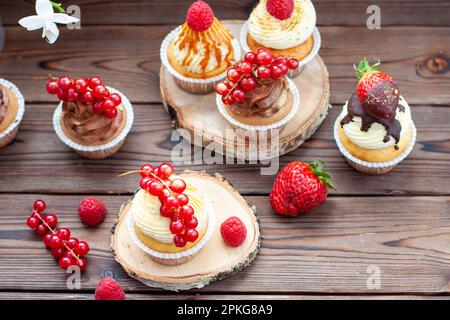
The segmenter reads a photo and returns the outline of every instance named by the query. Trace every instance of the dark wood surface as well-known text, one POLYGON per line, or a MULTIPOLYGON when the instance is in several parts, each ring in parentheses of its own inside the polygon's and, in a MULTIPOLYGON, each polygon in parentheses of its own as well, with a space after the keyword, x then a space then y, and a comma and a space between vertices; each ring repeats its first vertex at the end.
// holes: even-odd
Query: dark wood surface
MULTIPOLYGON (((182 20, 187 5, 187 1, 72 1, 81 5, 83 26, 81 30, 68 31, 61 27, 61 37, 52 47, 40 39, 38 32, 27 32, 16 25, 17 20, 34 12, 33 1, 1 1, 0 6, 1 18, 5 25, 6 43, 0 55, 0 77, 9 79, 19 86, 27 101, 27 111, 19 135, 12 145, 0 150, 0 298, 71 298, 84 299, 91 298, 96 285, 104 273, 112 273, 126 290, 128 298, 224 298, 301 299, 306 297, 349 298, 441 297, 449 294, 450 232, 450 75, 447 58, 450 53, 449 1, 381 1, 383 28, 372 32, 364 27, 368 1, 315 1, 323 44, 320 53, 329 69, 332 93, 331 98, 334 107, 318 132, 302 147, 280 158, 280 167, 294 160, 309 161, 322 158, 333 176, 337 187, 323 206, 310 215, 289 219, 277 216, 269 206, 268 197, 274 177, 260 175, 260 165, 178 165, 179 170, 190 169, 221 173, 251 202, 256 204, 263 236, 261 253, 252 265, 235 276, 202 289, 176 295, 146 287, 127 276, 113 259, 109 247, 110 229, 119 207, 134 191, 137 182, 133 177, 117 178, 118 174, 149 161, 153 163, 170 160, 172 123, 162 106, 159 94, 159 44, 167 32, 182 20), (412 107, 413 118, 418 129, 418 140, 413 153, 392 172, 384 176, 370 177, 358 173, 348 166, 336 148, 331 130, 341 104, 348 98, 355 86, 352 64, 363 56, 382 59, 386 70, 393 75, 412 107), (95 161, 80 158, 58 141, 51 126, 51 116, 57 102, 44 92, 45 81, 37 78, 47 74, 100 75, 108 83, 124 92, 134 104, 136 121, 123 149, 111 159, 95 161), (40 240, 26 228, 25 221, 33 201, 39 197, 46 199, 51 210, 58 214, 62 225, 70 227, 76 236, 89 242, 92 248, 87 272, 83 275, 81 292, 69 291, 66 286, 67 275, 58 268, 40 240), (80 224, 76 211, 78 203, 87 194, 98 195, 108 206, 108 218, 98 229, 87 229, 80 224), (371 264, 381 268, 381 289, 367 289, 367 269, 371 264), (159 14, 170 7, 170 14, 159 14)), ((255 1, 210 1, 220 18, 246 18, 255 1)))

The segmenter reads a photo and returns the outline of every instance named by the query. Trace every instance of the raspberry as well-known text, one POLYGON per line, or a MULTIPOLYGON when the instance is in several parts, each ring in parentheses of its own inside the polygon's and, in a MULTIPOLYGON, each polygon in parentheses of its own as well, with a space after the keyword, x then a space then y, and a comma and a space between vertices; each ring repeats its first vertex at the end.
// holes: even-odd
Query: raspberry
POLYGON ((267 3, 267 9, 270 14, 276 18, 280 20, 285 20, 291 17, 294 10, 294 1, 292 0, 268 0, 267 3))
POLYGON ((195 1, 190 7, 187 12, 186 21, 189 26, 193 29, 200 32, 204 31, 210 28, 213 23, 214 18, 214 14, 210 6, 206 2, 202 1, 195 1))
POLYGON ((227 219, 226 221, 222 223, 220 231, 223 238, 226 244, 232 247, 238 247, 243 244, 246 238, 247 232, 245 224, 238 217, 234 216, 227 219))
POLYGON ((122 288, 121 287, 114 279, 110 278, 104 278, 99 282, 95 292, 95 299, 98 300, 124 300, 125 298, 125 294, 122 288))
POLYGON ((79 206, 78 211, 81 221, 85 224, 89 226, 96 226, 102 222, 105 217, 106 213, 106 207, 102 201, 94 197, 87 197, 81 201, 79 206))

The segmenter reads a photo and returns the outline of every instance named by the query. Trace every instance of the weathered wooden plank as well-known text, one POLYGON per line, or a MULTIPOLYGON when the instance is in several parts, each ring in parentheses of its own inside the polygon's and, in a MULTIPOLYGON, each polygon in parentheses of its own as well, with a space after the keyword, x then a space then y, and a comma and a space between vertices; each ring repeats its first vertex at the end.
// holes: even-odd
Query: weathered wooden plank
MULTIPOLYGON (((314 213, 293 219, 278 216, 270 208, 267 197, 246 197, 250 202, 255 204, 261 221, 262 247, 259 255, 251 265, 234 276, 206 287, 198 292, 246 293, 271 292, 285 294, 320 293, 393 294, 448 293, 450 252, 448 245, 450 238, 450 197, 411 197, 407 198, 379 197, 332 197, 314 213), (381 276, 380 290, 371 290, 367 286, 369 268, 379 268, 381 276)), ((82 276, 81 290, 93 290, 103 274, 113 275, 126 290, 132 292, 155 291, 126 276, 113 258, 109 247, 111 226, 120 205, 127 197, 102 197, 108 207, 108 214, 104 223, 97 228, 86 228, 80 224, 76 209, 81 196, 3 195, 0 200, 0 291, 16 290, 56 291, 67 290, 66 281, 68 275, 58 268, 50 254, 44 247, 41 238, 33 234, 25 225, 28 209, 36 197, 44 197, 50 210, 58 215, 61 226, 70 227, 74 236, 89 242, 91 249, 88 257, 89 267, 82 276)))
MULTIPOLYGON (((142 24, 146 25, 161 24, 173 24, 180 23, 184 20, 187 8, 192 0, 161 0, 149 1, 141 0, 125 1, 74 0, 69 3, 63 2, 63 6, 74 5, 80 6, 81 11, 82 23, 86 25, 113 24, 142 24)), ((394 25, 423 25, 428 26, 449 25, 450 5, 446 0, 421 1, 417 0, 382 0, 375 3, 381 8, 381 22, 383 26, 394 25)), ((365 25, 367 17, 366 10, 374 2, 369 0, 313 0, 317 12, 319 25, 365 25)), ((247 19, 253 7, 258 2, 254 0, 231 0, 227 1, 209 0, 208 3, 213 7, 216 16, 222 19, 247 19)), ((1 1, 0 6, 4 23, 9 24, 16 24, 19 19, 24 16, 34 14, 33 1, 19 0, 13 2, 1 1)))
MULTIPOLYGON (((53 46, 48 45, 37 34, 18 27, 6 27, 6 46, 0 54, 0 72, 2 77, 7 78, 16 83, 24 93, 27 101, 52 101, 44 90, 45 80, 35 80, 50 73, 57 75, 68 74, 74 76, 100 74, 108 84, 122 90, 132 101, 149 103, 160 102, 159 83, 159 70, 160 66, 159 47, 164 36, 173 27, 167 26, 105 26, 101 27, 84 27, 80 30, 70 31, 62 28, 61 37, 53 46)), ((373 60, 379 58, 385 63, 383 69, 392 74, 410 103, 419 104, 450 104, 450 98, 448 94, 450 67, 450 29, 445 27, 438 28, 412 27, 386 27, 379 30, 369 30, 363 27, 321 27, 323 45, 320 53, 329 69, 331 88, 331 102, 338 104, 344 102, 350 95, 357 84, 352 65, 365 56, 373 60), (434 56, 441 51, 442 56, 434 56)))
MULTIPOLYGON (((161 105, 135 105, 136 122, 122 150, 110 159, 102 160, 90 160, 82 159, 60 142, 52 129, 51 120, 54 105, 29 105, 19 135, 13 144, 0 150, 0 192, 55 193, 97 193, 101 194, 116 193, 132 193, 137 186, 137 177, 132 175, 118 179, 119 174, 136 168, 148 161, 157 164, 163 161, 171 161, 171 151, 178 141, 171 141, 172 127, 169 116, 161 105)), ((333 174, 337 190, 331 194, 411 195, 449 195, 448 182, 450 178, 448 167, 450 162, 450 129, 448 125, 450 117, 450 108, 442 107, 413 107, 413 115, 418 131, 418 141, 413 153, 392 172, 383 176, 366 176, 355 171, 347 164, 337 149, 332 133, 332 127, 341 107, 336 106, 331 111, 324 123, 311 139, 300 148, 280 158, 280 167, 293 160, 310 161, 317 159, 325 160, 328 170, 333 174)), ((210 173, 218 172, 224 176, 244 194, 269 194, 275 177, 261 175, 261 165, 252 164, 248 165, 238 164, 229 158, 230 163, 207 165, 190 161, 178 166, 178 171, 185 169, 206 170, 210 173)), ((202 150, 193 147, 188 150, 188 154, 202 155, 202 150)), ((276 161, 271 165, 276 166, 276 161)))

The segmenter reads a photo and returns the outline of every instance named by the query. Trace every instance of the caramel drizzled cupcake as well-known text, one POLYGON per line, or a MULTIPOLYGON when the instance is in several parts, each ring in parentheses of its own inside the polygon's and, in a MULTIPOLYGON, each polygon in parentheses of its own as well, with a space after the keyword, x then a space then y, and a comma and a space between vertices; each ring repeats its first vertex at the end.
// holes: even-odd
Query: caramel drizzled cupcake
POLYGON ((185 23, 181 26, 171 32, 164 40, 161 47, 161 59, 163 64, 170 72, 178 86, 184 90, 193 93, 205 94, 213 91, 217 83, 225 77, 224 73, 236 60, 240 58, 240 50, 238 42, 231 33, 215 16, 210 6, 206 3, 202 1, 197 1, 191 5, 188 11, 185 23))
POLYGON ((17 134, 25 111, 25 105, 23 96, 15 85, 8 81, 0 78, 0 148, 4 147, 13 141, 17 134))
POLYGON ((61 101, 53 116, 53 123, 55 131, 61 140, 83 157, 94 159, 106 158, 117 152, 122 146, 132 126, 134 116, 131 104, 125 96, 114 88, 104 86, 100 78, 94 77, 89 79, 81 78, 73 80, 66 76, 54 80, 48 81, 47 92, 51 94, 56 94, 61 101))
POLYGON ((227 71, 227 81, 217 84, 217 104, 222 115, 234 126, 242 129, 262 131, 281 128, 291 120, 298 110, 300 98, 298 90, 291 80, 285 76, 289 70, 295 70, 298 66, 298 61, 281 56, 274 56, 265 49, 261 49, 256 52, 249 52, 244 56, 244 60, 239 62, 227 71))
POLYGON ((291 77, 298 75, 303 67, 317 55, 321 43, 320 35, 316 27, 316 12, 311 0, 261 0, 252 12, 248 21, 241 30, 241 44, 245 51, 256 51, 261 48, 265 48, 274 55, 281 55, 297 59, 300 63, 300 68, 289 74, 291 77))
POLYGON ((359 171, 370 174, 380 174, 390 171, 412 151, 416 138, 416 129, 412 120, 410 107, 404 97, 400 96, 400 91, 390 75, 379 71, 379 63, 371 67, 365 58, 360 63, 357 69, 357 74, 360 79, 356 91, 346 103, 335 124, 335 138, 339 148, 349 163, 359 171))

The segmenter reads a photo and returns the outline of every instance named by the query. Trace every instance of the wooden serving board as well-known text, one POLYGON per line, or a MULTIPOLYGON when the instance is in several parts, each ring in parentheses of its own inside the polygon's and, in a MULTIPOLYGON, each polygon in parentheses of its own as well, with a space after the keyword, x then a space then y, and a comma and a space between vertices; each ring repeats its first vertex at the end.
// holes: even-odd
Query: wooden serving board
POLYGON ((202 194, 207 195, 215 211, 216 217, 215 230, 211 238, 205 246, 199 253, 186 263, 178 266, 169 266, 160 264, 151 259, 147 254, 136 246, 129 234, 126 219, 129 213, 130 200, 123 204, 119 216, 112 229, 111 247, 116 260, 122 266, 129 276, 134 278, 149 286, 176 291, 202 287, 214 281, 220 280, 236 273, 249 264, 256 256, 259 250, 261 237, 258 220, 256 216, 256 208, 246 202, 242 196, 221 176, 217 174, 212 176, 202 172, 187 171, 180 176, 187 177, 197 187, 202 194), (238 216, 245 224, 247 228, 247 237, 243 245, 237 248, 230 247, 225 244, 220 233, 220 226, 229 216, 238 216))
MULTIPOLYGON (((216 104, 216 92, 205 95, 190 94, 180 89, 176 84, 173 78, 165 67, 161 66, 160 73, 160 88, 163 103, 173 118, 175 127, 185 129, 190 133, 185 138, 189 139, 191 143, 202 147, 213 146, 215 151, 229 157, 247 160, 252 159, 262 160, 272 158, 277 155, 270 152, 274 143, 278 143, 277 147, 279 155, 287 153, 299 147, 316 131, 327 115, 330 107, 329 100, 330 92, 328 71, 321 57, 317 56, 312 62, 308 64, 299 76, 293 79, 300 92, 301 100, 299 110, 294 117, 280 133, 278 141, 273 141, 268 137, 264 150, 269 152, 262 152, 258 148, 258 142, 254 143, 244 140, 228 138, 225 133, 227 129, 233 129, 232 125, 220 114, 216 104)), ((224 23, 231 31, 235 37, 239 39, 239 33, 244 21, 225 21, 224 23)))

